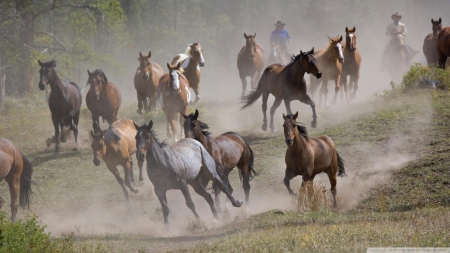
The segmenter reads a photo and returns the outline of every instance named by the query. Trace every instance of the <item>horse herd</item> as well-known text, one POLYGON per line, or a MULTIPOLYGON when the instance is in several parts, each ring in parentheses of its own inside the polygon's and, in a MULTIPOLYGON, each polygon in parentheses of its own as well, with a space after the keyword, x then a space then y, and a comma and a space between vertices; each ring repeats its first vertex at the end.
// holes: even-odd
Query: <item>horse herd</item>
MULTIPOLYGON (((92 139, 93 163, 98 167, 103 160, 122 188, 127 200, 128 190, 138 194, 138 189, 134 186, 133 163, 131 156, 136 153, 139 170, 139 180, 143 180, 142 168, 145 160, 147 173, 162 207, 165 222, 167 226, 169 211, 166 196, 167 190, 178 189, 182 191, 188 207, 198 216, 187 185, 191 185, 195 192, 204 197, 210 206, 214 219, 218 219, 216 208, 220 208, 219 193, 224 192, 234 207, 239 207, 244 203, 232 197, 233 190, 227 177, 234 167, 238 167, 245 194, 245 202, 249 202, 250 180, 257 175, 254 169, 254 154, 249 144, 238 133, 230 132, 214 137, 209 134, 207 124, 199 120, 199 111, 189 114, 189 105, 195 105, 200 98, 200 67, 205 65, 202 48, 199 43, 189 44, 184 54, 178 54, 167 67, 167 73, 156 63, 151 61, 151 52, 147 55, 139 54, 139 66, 135 72, 134 81, 138 103, 137 113, 158 110, 157 101, 165 113, 167 121, 167 138, 175 144, 169 145, 159 141, 153 129, 153 120, 141 126, 129 119, 116 119, 122 100, 120 91, 116 85, 110 82, 102 70, 88 71, 89 76, 87 84, 90 88, 86 95, 86 104, 92 115, 92 139), (209 181, 213 181, 213 190, 215 194, 215 203, 206 189, 209 181), (101 130, 99 123, 100 117, 109 124, 109 129, 101 130), (118 164, 124 168, 125 180, 122 179, 117 168, 118 164), (177 120, 180 125, 179 135, 181 140, 177 141, 177 120), (190 87, 195 92, 195 99, 190 99, 190 87)), ((356 29, 345 28, 345 44, 342 36, 329 39, 328 48, 301 52, 282 64, 282 54, 278 45, 272 45, 270 60, 280 61, 265 68, 264 50, 255 41, 256 35, 244 35, 246 42, 238 54, 237 65, 242 83, 241 98, 243 109, 253 104, 262 96, 263 128, 265 132, 268 126, 266 114, 268 97, 270 93, 276 98, 270 110, 270 130, 275 133, 273 118, 276 109, 284 101, 288 115, 283 114, 285 140, 288 147, 285 155, 286 169, 284 181, 290 195, 295 195, 290 186, 290 180, 298 175, 302 175, 303 183, 311 182, 318 173, 325 172, 329 177, 335 208, 336 204, 336 177, 345 175, 344 163, 330 138, 326 136, 312 138, 308 136, 306 128, 296 122, 299 113, 292 114, 290 102, 295 99, 311 106, 313 114, 312 128, 317 126, 315 104, 307 92, 305 73, 310 74, 310 93, 312 97, 320 84, 319 101, 324 97, 327 106, 327 85, 329 80, 335 81, 335 94, 331 102, 335 105, 340 86, 344 88, 346 102, 355 97, 358 87, 359 71, 362 59, 356 44, 356 29), (250 75, 252 91, 246 95, 246 79, 250 75)), ((59 144, 66 141, 68 132, 73 131, 75 138, 75 149, 78 149, 78 127, 83 90, 75 83, 61 81, 55 71, 56 61, 39 62, 40 67, 39 89, 44 90, 48 84, 51 90, 47 99, 56 135, 46 144, 55 143, 54 154, 59 154, 59 144)), ((0 179, 8 182, 10 188, 12 221, 14 222, 18 206, 29 208, 33 168, 28 159, 8 139, 0 139, 0 179)), ((445 68, 445 61, 441 65, 442 54, 450 55, 450 26, 440 30, 441 18, 437 21, 432 20, 435 48, 445 48, 438 52, 440 66, 445 68)), ((0 208, 4 202, 0 197, 0 208)))

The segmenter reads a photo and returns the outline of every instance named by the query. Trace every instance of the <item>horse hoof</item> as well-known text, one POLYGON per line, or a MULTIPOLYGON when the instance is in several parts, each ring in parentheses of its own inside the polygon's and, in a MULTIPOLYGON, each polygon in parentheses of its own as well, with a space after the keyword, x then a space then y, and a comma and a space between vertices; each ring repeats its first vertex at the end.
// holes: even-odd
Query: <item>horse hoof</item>
POLYGON ((262 130, 265 131, 267 131, 267 125, 265 124, 262 125, 262 130))
POLYGON ((138 189, 135 187, 131 187, 130 190, 134 193, 138 193, 138 189))
POLYGON ((219 224, 219 220, 215 218, 212 220, 212 222, 217 224, 218 222, 219 224))
POLYGON ((317 124, 317 122, 315 120, 311 122, 311 126, 312 128, 316 128, 317 124))
POLYGON ((139 178, 139 181, 143 181, 143 177, 141 175, 139 178))
POLYGON ((278 131, 275 129, 271 129, 271 133, 276 133, 278 131))
POLYGON ((243 201, 241 200, 237 200, 235 204, 234 203, 234 207, 241 207, 243 205, 243 201))
POLYGON ((138 109, 136 111, 138 114, 142 114, 142 111, 139 109, 138 109))

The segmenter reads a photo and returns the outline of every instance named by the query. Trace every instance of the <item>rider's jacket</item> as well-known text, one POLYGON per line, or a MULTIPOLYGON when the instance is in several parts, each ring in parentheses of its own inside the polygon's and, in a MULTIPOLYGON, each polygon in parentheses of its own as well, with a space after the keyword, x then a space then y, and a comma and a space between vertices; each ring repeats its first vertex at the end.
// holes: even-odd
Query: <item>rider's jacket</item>
POLYGON ((271 35, 270 40, 270 42, 275 43, 282 46, 286 46, 286 41, 290 40, 291 38, 288 32, 284 29, 283 29, 279 31, 278 30, 274 30, 271 35))
POLYGON ((385 34, 386 36, 390 36, 390 39, 393 39, 395 36, 396 35, 390 32, 393 30, 396 32, 399 32, 403 34, 404 37, 406 37, 407 32, 404 24, 399 22, 398 24, 395 24, 395 21, 394 23, 390 23, 386 28, 385 34))

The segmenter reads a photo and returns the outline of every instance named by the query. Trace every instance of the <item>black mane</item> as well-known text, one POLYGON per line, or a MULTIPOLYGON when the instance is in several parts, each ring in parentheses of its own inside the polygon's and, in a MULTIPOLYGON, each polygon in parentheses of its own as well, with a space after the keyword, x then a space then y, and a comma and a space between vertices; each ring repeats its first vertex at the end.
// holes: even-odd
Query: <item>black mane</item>
POLYGON ((97 75, 101 77, 102 77, 105 82, 105 84, 108 84, 108 80, 105 74, 102 70, 103 69, 98 69, 94 70, 91 74, 92 75, 97 75))
POLYGON ((105 140, 111 143, 118 143, 120 140, 120 136, 113 130, 115 129, 110 127, 109 129, 103 131, 103 134, 105 138, 105 140))

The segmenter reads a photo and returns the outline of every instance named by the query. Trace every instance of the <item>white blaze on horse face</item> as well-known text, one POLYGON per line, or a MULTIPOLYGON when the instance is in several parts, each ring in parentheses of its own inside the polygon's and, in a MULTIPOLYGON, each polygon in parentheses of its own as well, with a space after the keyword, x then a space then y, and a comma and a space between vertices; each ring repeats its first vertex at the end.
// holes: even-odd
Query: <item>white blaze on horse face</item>
POLYGON ((349 45, 351 50, 354 50, 353 41, 353 39, 354 35, 352 34, 347 35, 349 36, 350 40, 350 45, 349 45))
POLYGON ((179 78, 179 74, 177 69, 173 69, 171 73, 171 74, 173 81, 173 89, 175 90, 179 90, 180 88, 179 78))
POLYGON ((342 47, 341 43, 337 43, 336 45, 338 49, 339 58, 338 56, 338 58, 341 63, 344 61, 343 53, 342 51, 342 47))
POLYGON ((203 54, 200 50, 199 55, 200 53, 200 62, 199 62, 201 67, 203 67, 205 63, 203 56, 203 54))

